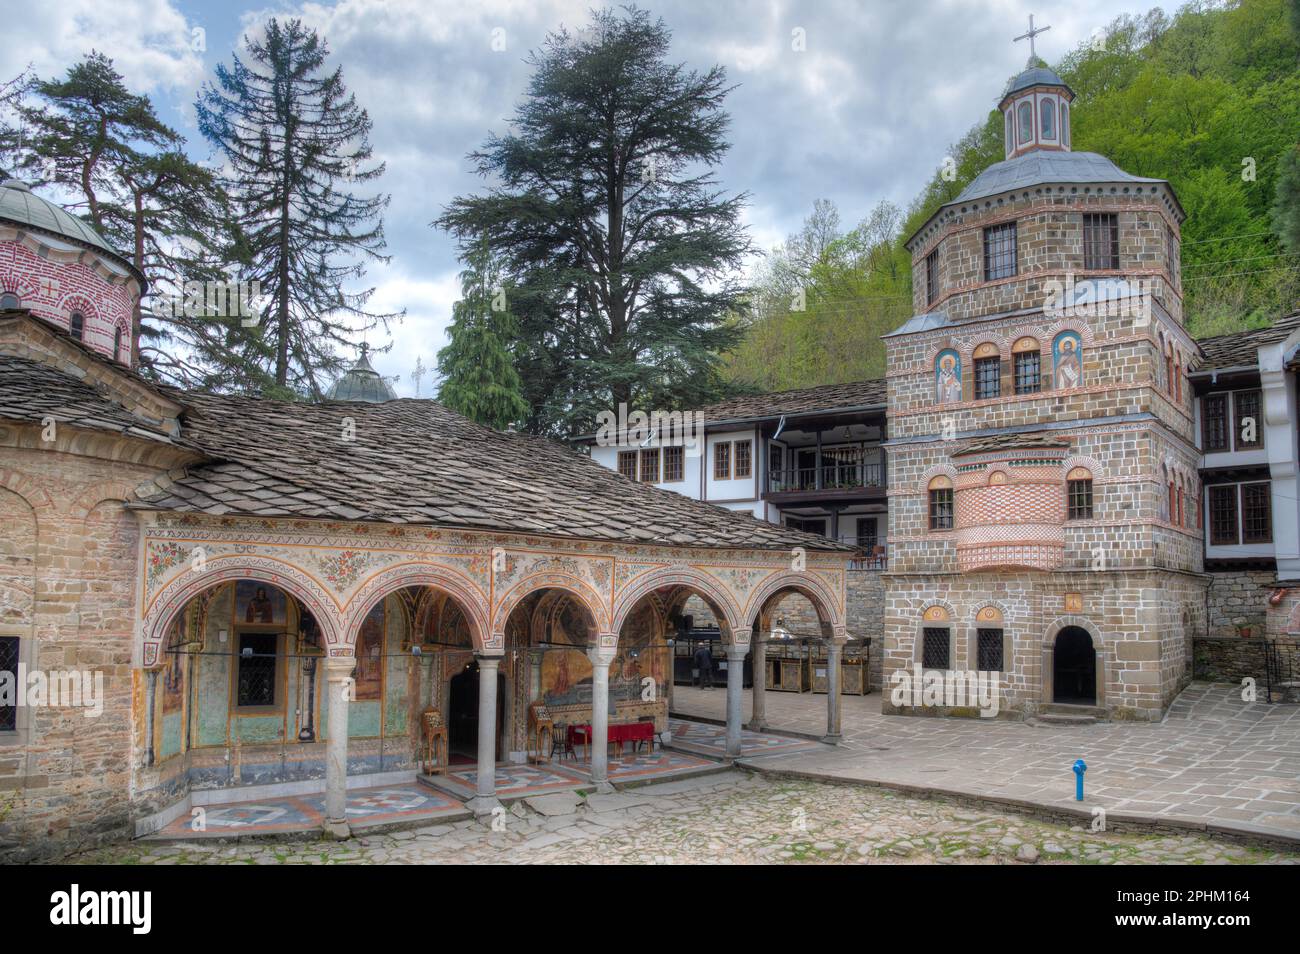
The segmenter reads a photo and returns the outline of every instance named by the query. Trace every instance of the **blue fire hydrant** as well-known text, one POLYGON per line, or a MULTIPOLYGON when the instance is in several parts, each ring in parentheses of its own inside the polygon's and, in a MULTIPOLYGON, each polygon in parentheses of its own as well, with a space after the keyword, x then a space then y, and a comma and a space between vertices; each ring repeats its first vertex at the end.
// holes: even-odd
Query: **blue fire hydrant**
POLYGON ((1076 776, 1076 800, 1081 802, 1084 798, 1084 775, 1087 770, 1087 765, 1082 759, 1078 759, 1073 765, 1073 770, 1076 776))

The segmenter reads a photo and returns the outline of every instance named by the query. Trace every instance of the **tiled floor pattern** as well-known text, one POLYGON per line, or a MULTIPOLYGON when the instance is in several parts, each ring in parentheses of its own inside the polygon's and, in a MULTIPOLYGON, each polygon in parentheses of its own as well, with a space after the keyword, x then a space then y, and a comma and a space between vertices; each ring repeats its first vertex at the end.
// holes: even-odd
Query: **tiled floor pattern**
MULTIPOLYGON (((189 814, 175 820, 157 834, 161 837, 227 837, 237 835, 291 832, 321 827, 324 819, 324 794, 316 794, 262 799, 196 808, 189 814)), ((348 821, 356 827, 436 818, 441 815, 462 810, 463 806, 457 799, 413 783, 349 790, 347 804, 348 821)))
MULTIPOLYGON (((678 719, 670 719, 671 743, 673 747, 717 758, 724 758, 726 750, 726 726, 678 719)), ((742 730, 742 757, 751 757, 813 751, 831 748, 818 742, 778 735, 742 730)))

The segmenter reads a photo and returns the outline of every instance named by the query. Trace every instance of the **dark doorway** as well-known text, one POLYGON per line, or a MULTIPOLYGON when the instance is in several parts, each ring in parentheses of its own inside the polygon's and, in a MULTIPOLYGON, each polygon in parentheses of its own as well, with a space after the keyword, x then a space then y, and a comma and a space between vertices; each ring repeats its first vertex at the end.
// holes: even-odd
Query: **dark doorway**
MULTIPOLYGON (((472 662, 450 680, 448 732, 450 753, 454 757, 461 756, 457 761, 477 761, 477 744, 480 676, 477 662, 472 662)), ((498 672, 497 679, 496 750, 494 756, 495 761, 502 761, 501 742, 504 726, 505 677, 498 672)))
POLYGON ((1056 636, 1053 657, 1053 702, 1081 705, 1096 705, 1096 655, 1091 636, 1087 631, 1079 627, 1065 627, 1056 636))

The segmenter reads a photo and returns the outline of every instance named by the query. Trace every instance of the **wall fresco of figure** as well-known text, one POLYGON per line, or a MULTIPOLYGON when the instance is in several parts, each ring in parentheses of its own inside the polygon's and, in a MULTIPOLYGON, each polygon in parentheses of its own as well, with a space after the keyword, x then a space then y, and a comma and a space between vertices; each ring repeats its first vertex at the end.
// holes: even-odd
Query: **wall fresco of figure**
POLYGON ((1081 345, 1081 337, 1077 332, 1067 331, 1057 335, 1053 343, 1053 386, 1058 390, 1078 387, 1082 384, 1081 345))
POLYGON ((961 362, 960 356, 955 350, 947 349, 940 352, 936 359, 935 371, 936 377, 936 402, 941 403, 949 403, 958 402, 962 399, 961 362))

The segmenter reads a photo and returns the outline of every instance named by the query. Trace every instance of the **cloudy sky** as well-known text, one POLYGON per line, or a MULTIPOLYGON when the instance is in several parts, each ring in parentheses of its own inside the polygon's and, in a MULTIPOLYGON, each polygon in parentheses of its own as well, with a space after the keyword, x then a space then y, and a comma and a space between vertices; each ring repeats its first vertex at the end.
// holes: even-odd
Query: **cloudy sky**
MULTIPOLYGON (((392 329, 392 349, 375 360, 404 396, 416 393, 411 374, 417 355, 430 367, 442 343, 458 288, 455 246, 429 223, 452 196, 480 187, 464 156, 493 131, 503 132, 529 77, 525 57, 551 29, 585 24, 593 0, 350 0, 247 5, 227 0, 0 0, 5 42, 0 45, 0 78, 10 78, 30 63, 42 77, 60 73, 91 48, 108 53, 135 91, 151 95, 161 116, 188 136, 196 159, 210 155, 194 124, 195 92, 251 29, 269 16, 300 16, 324 34, 348 84, 374 120, 373 146, 389 168, 381 186, 394 197, 386 222, 392 262, 370 270, 378 310, 407 309, 406 321, 392 329)), ((746 215, 757 246, 769 249, 797 227, 817 197, 835 201, 846 224, 855 224, 882 197, 905 205, 944 158, 948 146, 994 104, 1007 78, 1022 67, 1029 51, 1011 38, 1025 31, 1029 12, 1052 29, 1037 40, 1039 54, 1052 62, 1122 12, 1141 13, 1150 0, 1105 0, 1049 6, 1014 0, 644 0, 639 4, 664 19, 674 34, 673 57, 699 69, 722 63, 738 87, 729 98, 733 147, 719 174, 725 188, 753 195, 746 215)))

